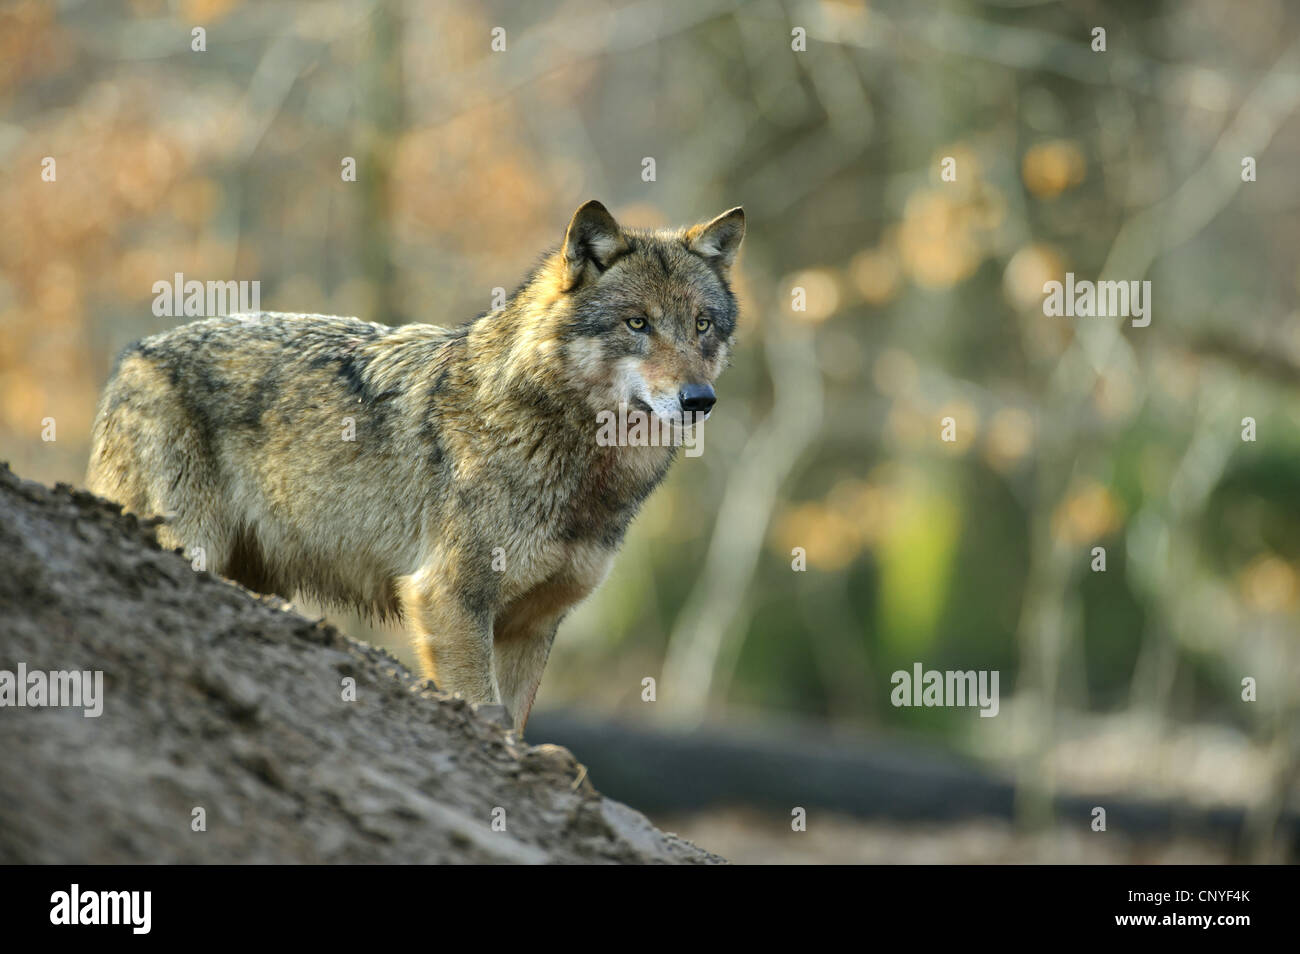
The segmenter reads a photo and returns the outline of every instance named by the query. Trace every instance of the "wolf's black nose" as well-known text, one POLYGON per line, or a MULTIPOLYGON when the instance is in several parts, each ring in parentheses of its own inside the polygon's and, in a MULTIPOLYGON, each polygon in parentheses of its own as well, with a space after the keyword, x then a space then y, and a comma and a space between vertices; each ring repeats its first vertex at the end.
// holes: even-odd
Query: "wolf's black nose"
POLYGON ((683 411, 690 413, 706 413, 716 404, 716 397, 712 386, 705 384, 688 384, 679 392, 679 399, 683 411))

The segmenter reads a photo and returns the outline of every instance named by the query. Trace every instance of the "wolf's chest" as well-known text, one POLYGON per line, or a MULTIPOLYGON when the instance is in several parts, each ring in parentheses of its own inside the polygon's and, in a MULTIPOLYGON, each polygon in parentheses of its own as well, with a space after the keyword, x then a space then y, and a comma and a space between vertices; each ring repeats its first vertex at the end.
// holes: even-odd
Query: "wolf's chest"
POLYGON ((669 448, 615 447, 594 458, 576 482, 573 495, 560 510, 559 534, 565 539, 595 541, 607 548, 617 548, 628 526, 650 494, 664 477, 672 460, 672 452, 669 448))
POLYGON ((603 579, 632 519, 665 472, 672 457, 661 448, 610 448, 557 468, 554 461, 532 456, 528 480, 512 484, 498 499, 508 502, 497 528, 507 527, 496 568, 501 574, 501 593, 506 600, 520 599, 538 587, 576 588, 586 593, 603 579))
POLYGON ((505 602, 512 602, 525 597, 535 597, 542 593, 571 594, 573 600, 582 598, 599 584, 608 572, 614 557, 614 550, 592 542, 531 541, 503 559, 502 597, 505 602))

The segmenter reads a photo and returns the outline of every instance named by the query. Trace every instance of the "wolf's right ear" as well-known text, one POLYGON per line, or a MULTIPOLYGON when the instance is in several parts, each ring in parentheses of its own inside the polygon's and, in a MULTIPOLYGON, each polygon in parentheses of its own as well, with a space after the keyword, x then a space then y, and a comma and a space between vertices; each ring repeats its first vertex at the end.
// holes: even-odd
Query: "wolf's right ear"
POLYGON ((567 228, 563 251, 565 266, 565 290, 571 290, 581 282, 591 266, 598 273, 603 271, 620 255, 628 250, 627 241, 614 218, 599 201, 589 200, 577 210, 567 228))

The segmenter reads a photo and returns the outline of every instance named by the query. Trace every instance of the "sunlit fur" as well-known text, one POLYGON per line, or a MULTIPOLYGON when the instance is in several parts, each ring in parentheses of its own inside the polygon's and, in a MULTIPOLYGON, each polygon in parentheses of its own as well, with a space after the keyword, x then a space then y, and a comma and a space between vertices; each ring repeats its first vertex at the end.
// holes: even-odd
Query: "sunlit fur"
POLYGON ((677 394, 687 383, 712 383, 727 362, 737 314, 727 275, 745 226, 738 208, 691 230, 648 232, 621 229, 598 202, 577 211, 561 245, 545 257, 503 308, 453 329, 424 324, 388 327, 352 318, 264 313, 197 321, 138 342, 124 351, 102 397, 95 423, 87 486, 138 513, 168 515, 160 536, 167 545, 203 553, 209 568, 257 591, 291 597, 296 593, 406 620, 428 677, 475 702, 504 704, 522 730, 561 617, 603 580, 629 523, 674 459, 672 446, 600 446, 596 413, 639 402, 667 419, 679 415, 677 394), (628 327, 632 316, 648 322, 641 333, 628 327))

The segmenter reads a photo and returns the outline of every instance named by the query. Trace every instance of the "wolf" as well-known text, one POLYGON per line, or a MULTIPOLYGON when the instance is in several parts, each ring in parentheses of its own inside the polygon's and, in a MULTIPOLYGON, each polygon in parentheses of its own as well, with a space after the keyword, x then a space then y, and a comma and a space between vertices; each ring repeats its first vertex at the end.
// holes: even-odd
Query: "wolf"
POLYGON ((547 253, 502 307, 454 328, 419 323, 390 327, 349 317, 264 313, 203 319, 142 340, 124 349, 103 392, 93 427, 87 487, 140 515, 162 515, 161 544, 203 554, 210 569, 256 592, 292 599, 296 594, 405 621, 425 675, 440 689, 479 704, 501 705, 522 734, 561 618, 602 581, 633 517, 675 459, 673 445, 615 446, 596 441, 598 416, 618 412, 682 428, 700 427, 715 405, 714 381, 728 364, 739 313, 730 275, 746 226, 739 206, 703 224, 677 230, 624 229, 601 203, 589 200, 572 215, 561 244, 547 253))

